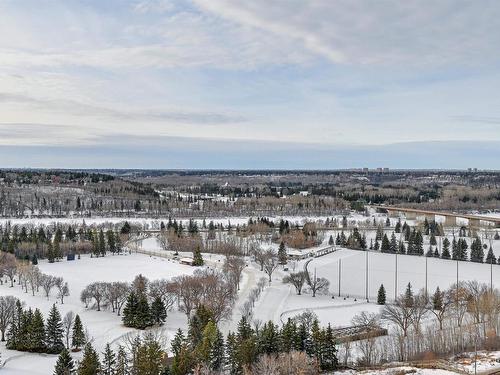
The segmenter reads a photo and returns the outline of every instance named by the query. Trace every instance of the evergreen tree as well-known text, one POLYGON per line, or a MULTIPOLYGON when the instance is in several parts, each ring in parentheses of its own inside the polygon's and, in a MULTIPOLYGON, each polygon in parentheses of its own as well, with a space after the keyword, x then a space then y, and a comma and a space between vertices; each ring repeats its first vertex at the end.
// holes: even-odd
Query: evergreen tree
POLYGON ((422 255, 424 254, 423 243, 423 238, 422 233, 419 229, 418 231, 417 229, 414 241, 415 247, 415 254, 422 255))
POLYGON ((106 253, 106 244, 103 230, 101 228, 99 232, 98 242, 98 246, 99 254, 104 257, 106 253))
POLYGON ((186 340, 182 330, 178 329, 172 341, 171 342, 171 350, 174 355, 174 356, 178 356, 180 353, 182 347, 186 340))
POLYGON ((440 258, 440 255, 437 247, 436 247, 433 254, 434 258, 440 258))
POLYGON ((136 319, 135 317, 136 324, 135 328, 141 329, 145 329, 153 324, 152 319, 150 307, 146 295, 140 294, 138 299, 138 303, 136 313, 136 319))
POLYGON ((336 346, 336 341, 330 323, 324 331, 323 337, 321 359, 320 366, 323 371, 333 371, 337 368, 338 364, 338 360, 336 355, 337 351, 336 346))
POLYGON ((339 246, 341 245, 341 242, 340 235, 341 234, 337 233, 336 240, 336 245, 339 246))
POLYGON ((430 237, 430 245, 436 246, 437 244, 436 238, 434 234, 432 233, 430 237))
POLYGON ((193 259, 193 265, 196 266, 202 266, 204 263, 203 257, 202 256, 201 251, 199 246, 197 246, 194 252, 193 259))
POLYGON ((12 319, 7 334, 7 338, 6 349, 17 350, 20 345, 21 328, 22 324, 23 316, 23 309, 20 300, 17 300, 13 318, 12 319))
POLYGON ((377 304, 380 305, 385 305, 386 301, 386 293, 385 288, 383 284, 381 284, 381 286, 379 288, 377 298, 377 304))
POLYGON ((450 240, 449 242, 448 238, 444 238, 442 245, 443 247, 441 257, 443 259, 450 259, 451 257, 449 249, 450 247, 450 240))
POLYGON ((454 236, 452 243, 452 259, 455 260, 459 260, 460 258, 460 253, 457 242, 454 236))
POLYGON ((101 365, 99 361, 99 357, 96 351, 95 351, 90 343, 87 343, 85 346, 82 360, 79 364, 77 372, 78 375, 95 375, 100 373, 101 369, 101 365))
POLYGON ((401 254, 406 254, 406 249, 405 245, 403 241, 400 241, 399 243, 399 247, 398 252, 401 254))
POLYGON ((138 345, 136 352, 136 363, 134 367, 138 374, 160 374, 164 371, 163 359, 165 355, 158 340, 156 340, 151 334, 146 334, 143 342, 138 345))
POLYGON ((284 265, 285 264, 287 263, 287 254, 284 242, 282 240, 281 242, 278 249, 278 256, 280 264, 284 265))
POLYGON ((221 332, 217 328, 214 342, 211 349, 209 356, 209 368, 214 371, 220 371, 224 364, 224 340, 221 332))
POLYGON ((115 375, 129 375, 128 361, 127 354, 123 346, 119 345, 117 353, 115 371, 115 375))
POLYGON ((108 230, 106 233, 107 241, 109 250, 112 254, 116 253, 117 249, 116 244, 115 235, 113 231, 114 230, 108 230))
POLYGON ((414 301, 412 288, 411 283, 408 283, 407 287, 405 291, 404 298, 404 304, 409 307, 413 306, 414 301))
POLYGON ((45 331, 44 320, 42 314, 39 309, 35 309, 31 323, 30 332, 30 347, 31 351, 42 353, 46 350, 45 345, 45 331))
POLYGON ((122 319, 123 324, 127 327, 137 327, 137 314, 139 302, 136 294, 132 291, 127 298, 125 306, 123 310, 122 319))
POLYGON ((24 351, 32 351, 31 342, 31 329, 33 318, 33 313, 31 308, 22 313, 20 332, 19 330, 18 346, 17 350, 24 351))
MULTIPOLYGON (((471 247, 471 255, 470 259, 473 263, 474 262, 482 263, 484 258, 484 252, 483 247, 481 241, 477 236, 472 242, 471 247)), ((463 241, 465 242, 465 238, 463 241)))
POLYGON ((74 372, 74 365, 73 360, 69 352, 66 348, 63 348, 63 349, 59 355, 54 371, 53 375, 72 375, 74 372))
POLYGON ((443 293, 441 292, 439 287, 437 287, 436 290, 431 299, 434 311, 435 310, 440 310, 442 309, 443 301, 443 293))
POLYGON ((392 253, 396 253, 398 250, 398 243, 394 231, 391 236, 389 250, 392 253))
POLYGON ((333 246, 334 244, 334 240, 332 235, 330 235, 328 242, 329 246, 333 246))
POLYGON ((193 350, 185 342, 180 349, 179 354, 175 356, 172 362, 171 373, 173 375, 184 375, 191 374, 192 370, 195 365, 196 359, 193 350))
MULTIPOLYGON (((457 242, 458 251, 459 257, 458 259, 464 261, 466 261, 468 257, 467 253, 468 245, 466 240, 464 239, 466 238, 460 238, 457 242)), ((476 257, 479 258, 479 256, 480 255, 476 254, 476 257)))
POLYGON ((156 297, 153 301, 151 305, 151 316, 153 324, 160 326, 162 326, 166 320, 167 314, 165 306, 161 298, 160 297, 156 297))
POLYGON ((278 329, 272 321, 268 321, 270 322, 265 323, 262 328, 258 331, 257 344, 257 349, 259 353, 268 354, 277 353, 279 348, 278 345, 279 344, 278 339, 278 329))
POLYGON ((102 369, 101 370, 103 375, 115 375, 116 356, 112 349, 111 348, 109 343, 107 343, 104 352, 102 353, 103 355, 102 369))
POLYGON ((401 233, 401 219, 398 219, 398 220, 395 226, 395 233, 401 233))
POLYGON ((53 246, 51 241, 49 241, 48 244, 47 255, 47 259, 49 263, 54 263, 55 261, 55 256, 53 246))
POLYGON ((196 310, 194 315, 191 318, 189 322, 188 336, 190 344, 194 347, 198 346, 202 339, 202 335, 204 330, 206 326, 209 322, 214 320, 212 312, 203 306, 205 305, 200 305, 196 310))
POLYGON ((387 236, 387 234, 384 234, 382 240, 381 248, 381 252, 386 253, 388 253, 390 250, 390 242, 387 236))
POLYGON ((64 346, 63 339, 63 330, 61 318, 60 314, 54 303, 48 315, 46 326, 46 337, 45 341, 47 350, 48 353, 55 354, 59 353, 63 350, 64 346))
POLYGON ((206 325, 202 333, 202 337, 200 342, 196 349, 199 358, 205 365, 210 366, 211 359, 210 356, 212 352, 213 347, 215 344, 217 333, 217 326, 210 320, 206 325))
POLYGON ((125 222, 120 231, 123 234, 129 234, 131 231, 131 227, 129 223, 127 222, 129 221, 125 221, 125 222))
POLYGON ((78 314, 76 314, 72 329, 72 341, 71 346, 77 351, 85 345, 85 336, 83 326, 80 318, 78 314))
POLYGON ((496 264, 497 261, 492 248, 490 244, 489 250, 487 254, 486 261, 486 263, 491 264, 496 264))

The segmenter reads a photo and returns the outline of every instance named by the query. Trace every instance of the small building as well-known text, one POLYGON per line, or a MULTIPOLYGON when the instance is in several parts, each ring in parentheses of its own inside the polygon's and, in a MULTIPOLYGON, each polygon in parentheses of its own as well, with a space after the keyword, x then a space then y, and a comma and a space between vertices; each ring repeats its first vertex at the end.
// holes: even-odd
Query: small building
POLYGON ((67 261, 74 261, 75 259, 75 254, 73 253, 68 253, 67 256, 67 261))
POLYGON ((181 264, 188 265, 192 266, 194 262, 194 259, 189 257, 182 257, 184 258, 180 258, 179 261, 181 264))
POLYGON ((299 260, 308 258, 310 256, 310 252, 298 250, 299 249, 294 249, 288 248, 287 251, 287 257, 292 260, 299 260))

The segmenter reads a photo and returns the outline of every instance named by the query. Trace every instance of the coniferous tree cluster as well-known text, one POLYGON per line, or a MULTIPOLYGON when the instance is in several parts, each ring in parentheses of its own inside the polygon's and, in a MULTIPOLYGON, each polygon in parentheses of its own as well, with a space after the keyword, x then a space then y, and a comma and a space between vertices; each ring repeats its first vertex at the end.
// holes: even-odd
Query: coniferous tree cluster
MULTIPOLYGON (((33 312, 32 308, 24 309, 19 300, 16 303, 15 312, 9 325, 9 329, 7 333, 7 341, 6 346, 8 349, 15 350, 42 353, 56 354, 60 353, 65 349, 63 323, 59 312, 55 305, 53 305, 45 322, 41 312, 36 308, 33 312)), ((72 349, 77 350, 85 343, 85 336, 80 318, 77 314, 75 320, 70 328, 72 328, 72 349)))
MULTIPOLYGON (((344 246, 351 249, 357 249, 366 250, 367 248, 367 243, 365 233, 361 234, 358 228, 354 228, 350 234, 345 242, 344 246)), ((342 240, 342 236, 340 239, 342 240)))
POLYGON ((148 333, 143 336, 137 336, 131 339, 130 343, 126 346, 118 345, 115 351, 109 343, 105 346, 103 353, 98 353, 93 347, 91 343, 87 343, 83 350, 83 355, 80 361, 75 363, 71 357, 70 353, 65 349, 61 351, 54 370, 54 375, 128 375, 132 374, 141 375, 160 375, 169 374, 169 369, 166 361, 167 353, 160 340, 151 333, 148 333))
POLYGON ((236 332, 230 332, 224 341, 221 333, 205 310, 201 309, 201 313, 196 313, 191 320, 187 336, 179 329, 171 343, 172 352, 174 356, 170 373, 174 375, 183 375, 191 373, 195 367, 200 366, 211 371, 219 371, 223 369, 230 374, 241 374, 257 362, 260 355, 276 355, 296 351, 306 353, 310 358, 314 359, 322 371, 333 371, 338 367, 336 342, 332 327, 320 328, 317 319, 300 322, 290 319, 280 328, 272 322, 266 323, 260 327, 252 327, 245 317, 241 318, 236 332))
POLYGON ((115 233, 114 229, 100 230, 89 228, 84 224, 78 227, 70 224, 65 224, 57 223, 55 228, 39 224, 37 228, 7 224, 0 227, 0 250, 14 254, 17 258, 32 262, 35 266, 39 259, 46 259, 51 263, 59 261, 65 256, 69 254, 73 254, 90 253, 94 256, 100 256, 104 255, 106 251, 117 253, 121 251, 121 243, 120 236, 115 233))
POLYGON ((455 237, 454 237, 452 241, 452 259, 455 260, 459 260, 464 261, 468 260, 468 256, 467 252, 468 246, 467 241, 463 238, 459 238, 457 241, 455 237))
POLYGON ((410 235, 408 239, 407 252, 408 255, 423 255, 424 253, 423 242, 423 236, 421 231, 414 228, 410 235))
POLYGON ((470 248, 470 261, 472 262, 483 263, 484 259, 484 251, 482 243, 478 236, 472 242, 470 248))
MULTIPOLYGON (((144 329, 153 325, 162 326, 166 320, 167 314, 167 308, 161 296, 155 291, 151 291, 149 287, 150 281, 142 275, 138 275, 132 284, 132 288, 128 295, 123 311, 122 320, 125 326, 140 329, 144 329)), ((152 284, 161 288, 165 288, 163 281, 157 281, 152 284)))

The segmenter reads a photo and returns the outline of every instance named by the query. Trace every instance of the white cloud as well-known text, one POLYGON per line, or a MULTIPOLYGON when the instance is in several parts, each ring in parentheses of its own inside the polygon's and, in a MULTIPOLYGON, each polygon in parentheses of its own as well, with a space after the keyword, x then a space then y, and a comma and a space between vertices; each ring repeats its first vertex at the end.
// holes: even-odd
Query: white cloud
POLYGON ((335 63, 356 64, 385 64, 406 63, 411 65, 438 64, 449 62, 466 62, 472 59, 474 63, 481 59, 499 57, 498 49, 490 48, 500 43, 500 5, 494 0, 479 2, 444 0, 438 2, 432 1, 386 1, 368 2, 360 0, 318 1, 308 1, 296 0, 284 2, 272 2, 264 0, 244 1, 222 0, 193 0, 200 8, 234 22, 254 27, 277 35, 295 39, 312 52, 324 57, 335 63))
MULTIPOLYGON (((499 118, 495 98, 500 76, 495 76, 500 50, 491 46, 500 45, 500 5, 495 1, 385 1, 369 2, 358 0, 319 1, 159 0, 88 2, 45 2, 46 7, 31 6, 27 0, 23 2, 0 2, 0 106, 3 122, 10 124, 62 124, 79 130, 74 134, 65 129, 66 142, 72 136, 80 142, 94 142, 93 134, 178 136, 343 143, 386 143, 392 141, 442 139, 486 139, 499 136, 492 128, 454 130, 459 122, 452 117, 471 113, 483 119, 499 118), (478 67, 483 68, 481 79, 466 82, 460 70, 479 75, 478 67)), ((17 140, 27 136, 27 130, 23 130, 17 140)))

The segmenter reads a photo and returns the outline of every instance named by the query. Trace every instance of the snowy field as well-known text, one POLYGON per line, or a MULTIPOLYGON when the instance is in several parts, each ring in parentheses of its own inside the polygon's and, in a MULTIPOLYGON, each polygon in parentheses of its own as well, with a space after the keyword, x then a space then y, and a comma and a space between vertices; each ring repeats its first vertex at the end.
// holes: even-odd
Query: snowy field
MULTIPOLYGON (((81 290, 93 281, 126 281, 131 282, 135 276, 141 273, 150 279, 169 278, 183 274, 189 274, 193 273, 193 267, 181 265, 164 259, 138 254, 131 255, 107 256, 103 258, 92 258, 83 255, 81 259, 70 262, 63 261, 52 264, 40 262, 39 267, 42 272, 57 276, 62 276, 69 285, 71 295, 65 299, 63 306, 56 299, 56 294, 54 290, 48 300, 40 293, 34 296, 29 293, 25 294, 20 286, 16 285, 11 289, 5 282, 0 288, 0 294, 5 295, 13 295, 25 302, 26 306, 38 307, 45 316, 54 302, 60 311, 62 316, 70 310, 80 315, 93 340, 93 344, 100 353, 103 349, 105 344, 117 342, 129 333, 138 331, 122 326, 120 317, 109 311, 98 311, 86 309, 79 299, 81 290)), ((57 356, 41 355, 6 350, 3 342, 0 346, 2 362, 6 361, 5 367, 1 371, 2 375, 40 374, 46 375, 52 373, 57 356)), ((175 311, 170 311, 164 329, 165 334, 170 338, 178 328, 187 326, 185 314, 175 311)))
MULTIPOLYGON (((426 286, 429 292, 433 292, 438 285, 443 290, 457 281, 457 262, 448 260, 405 255, 397 255, 397 285, 395 272, 396 264, 396 255, 377 252, 366 252, 339 248, 335 253, 312 259, 307 269, 330 281, 329 294, 314 297, 304 288, 303 295, 297 295, 293 287, 282 283, 282 279, 288 272, 281 266, 274 272, 271 283, 264 289, 254 309, 254 319, 264 322, 270 320, 279 324, 307 310, 312 310, 318 317, 322 325, 330 324, 335 327, 349 326, 353 316, 363 311, 380 312, 380 307, 374 303, 379 286, 384 283, 388 300, 403 292, 409 281, 415 291, 426 286), (369 302, 364 298, 367 280, 369 302), (366 277, 366 258, 368 254, 368 281, 366 277), (339 266, 341 262, 341 270, 339 286, 339 266)), ((172 259, 172 253, 163 251, 155 237, 142 240, 139 249, 151 254, 128 254, 94 259, 87 256, 71 262, 63 261, 53 264, 41 261, 39 265, 42 272, 62 277, 69 283, 71 295, 66 298, 64 305, 57 303, 54 290, 48 300, 40 294, 33 297, 23 292, 19 285, 9 289, 8 284, 0 285, 0 294, 5 295, 14 295, 33 308, 38 307, 46 315, 52 304, 56 303, 62 315, 71 310, 80 315, 92 338, 94 346, 100 353, 107 342, 118 344, 127 334, 138 331, 122 326, 121 319, 110 311, 87 310, 79 299, 81 290, 92 281, 132 281, 135 276, 141 273, 150 279, 168 278, 193 272, 193 267, 181 265, 172 259)), ((6 362, 0 373, 7 375, 34 374, 51 374, 57 356, 32 354, 6 350, 4 344, 0 344, 1 360, 6 362)), ((241 316, 240 308, 260 278, 267 277, 251 259, 246 258, 248 266, 243 272, 241 286, 231 321, 221 322, 221 329, 225 334, 230 330, 234 331, 241 316)), ((490 284, 490 269, 494 286, 500 287, 500 266, 467 262, 458 262, 458 276, 460 281, 475 280, 490 284)), ((171 310, 163 330, 168 340, 178 328, 186 329, 187 323, 185 314, 171 310)), ((34 225, 61 222, 80 224, 84 219, 0 219, 0 225, 9 221, 13 224, 34 225)), ((247 223, 248 217, 236 218, 206 218, 206 224, 211 220, 217 223, 236 225, 247 223)), ((160 219, 131 219, 127 221, 149 228, 159 228, 160 219)), ((125 218, 93 218, 85 220, 86 225, 123 222, 125 218)), ((224 259, 221 255, 204 254, 205 263, 210 267, 219 267, 224 259)), ((322 244, 306 251, 314 251, 328 246, 329 235, 336 237, 338 230, 325 231, 322 244)), ((303 223, 308 220, 323 220, 327 218, 283 217, 293 223, 303 223)), ((415 374, 430 375, 448 374, 449 372, 437 370, 415 370, 415 374)), ((359 215, 348 217, 349 222, 365 223, 374 219, 359 215)), ((301 271, 307 260, 287 264, 290 270, 301 271)), ((375 230, 362 230, 369 243, 375 236, 375 230)), ((500 256, 500 241, 491 241, 495 254, 500 256)), ((263 241, 262 246, 277 249, 277 244, 263 241)), ((428 247, 429 236, 424 237, 424 252, 428 247)), ((379 222, 385 222, 385 215, 376 215, 379 222)), ((387 374, 392 373, 378 371, 365 374, 387 374)), ((395 224, 398 218, 391 218, 391 225, 395 224)), ((182 252, 180 256, 192 256, 182 252)), ((203 220, 197 220, 200 226, 203 220)), ((481 364, 487 368, 488 363, 481 364)))
MULTIPOLYGON (((342 297, 348 295, 352 297, 364 298, 366 293, 366 258, 368 254, 368 295, 370 299, 374 299, 381 284, 385 286, 389 300, 394 298, 396 278, 396 255, 376 252, 370 252, 342 249, 322 257, 316 258, 309 263, 308 269, 312 272, 316 270, 318 277, 326 277, 330 282, 330 288, 331 292, 338 295, 339 285, 339 263, 341 264, 340 277, 340 293, 342 297)), ((406 255, 397 255, 397 294, 403 293, 408 283, 412 284, 414 292, 426 287, 426 262, 427 264, 427 287, 430 294, 439 286, 442 290, 447 288, 457 280, 457 263, 458 265, 458 281, 477 280, 484 283, 490 284, 490 270, 494 286, 500 286, 500 265, 493 265, 468 262, 462 262, 406 255)))

